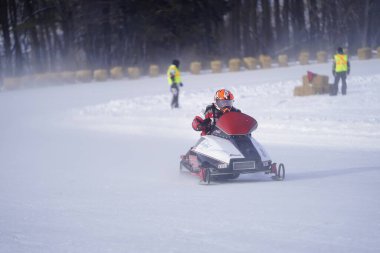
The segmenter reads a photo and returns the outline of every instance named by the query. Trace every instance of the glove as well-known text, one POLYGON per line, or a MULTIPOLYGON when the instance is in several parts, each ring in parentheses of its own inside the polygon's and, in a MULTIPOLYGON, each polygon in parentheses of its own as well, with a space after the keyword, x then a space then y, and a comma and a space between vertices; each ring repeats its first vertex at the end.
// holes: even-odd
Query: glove
POLYGON ((204 121, 200 123, 200 126, 205 129, 210 126, 211 122, 211 119, 209 118, 204 119, 206 120, 202 120, 204 121))
POLYGON ((183 87, 183 83, 182 82, 178 84, 180 85, 178 86, 183 87))
POLYGON ((201 123, 202 124, 204 120, 201 117, 197 116, 193 119, 192 126, 195 131, 201 131, 202 129, 201 123))
POLYGON ((335 77, 336 73, 335 71, 332 71, 333 76, 335 77))
POLYGON ((350 70, 348 70, 347 73, 348 76, 350 74, 350 70))
POLYGON ((211 121, 212 120, 208 118, 204 120, 201 117, 197 116, 193 119, 192 126, 195 131, 199 131, 206 130, 206 128, 210 125, 211 121))

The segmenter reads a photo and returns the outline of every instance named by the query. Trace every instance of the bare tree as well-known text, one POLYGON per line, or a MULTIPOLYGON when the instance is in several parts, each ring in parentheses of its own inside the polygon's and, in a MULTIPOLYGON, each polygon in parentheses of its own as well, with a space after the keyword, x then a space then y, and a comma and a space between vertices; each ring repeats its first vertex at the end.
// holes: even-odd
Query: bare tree
POLYGON ((0 50, 3 75, 8 76, 59 70, 73 70, 85 68, 109 68, 116 65, 127 66, 131 65, 144 66, 151 63, 167 64, 172 58, 183 58, 185 63, 195 59, 204 61, 216 58, 225 59, 231 57, 256 56, 263 53, 272 54, 286 53, 293 58, 302 50, 313 52, 320 49, 333 50, 338 46, 348 47, 351 52, 362 46, 378 47, 380 43, 380 28, 378 24, 380 20, 380 0, 219 0, 189 0, 185 1, 167 0, 147 0, 141 1, 129 0, 0 0, 0 50))
POLYGON ((4 0, 0 1, 0 23, 2 30, 3 38, 4 42, 5 60, 6 64, 5 65, 5 72, 7 73, 11 73, 12 69, 11 52, 11 40, 10 35, 9 20, 8 13, 9 9, 8 6, 8 2, 7 0, 4 0))

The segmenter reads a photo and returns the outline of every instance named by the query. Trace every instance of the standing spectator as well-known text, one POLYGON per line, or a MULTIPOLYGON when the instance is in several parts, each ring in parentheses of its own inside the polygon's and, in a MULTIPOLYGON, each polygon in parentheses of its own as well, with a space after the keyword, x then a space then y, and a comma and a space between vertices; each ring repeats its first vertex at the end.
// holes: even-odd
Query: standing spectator
POLYGON ((176 59, 175 59, 169 67, 167 72, 167 76, 168 82, 170 86, 170 90, 173 95, 171 103, 171 108, 179 108, 179 86, 182 87, 183 85, 181 81, 181 75, 179 69, 180 61, 176 59))
POLYGON ((333 63, 333 67, 332 71, 334 78, 335 78, 333 87, 330 91, 330 95, 337 95, 339 89, 338 85, 341 78, 342 81, 342 87, 341 89, 342 95, 346 95, 347 91, 347 87, 346 78, 349 75, 350 71, 350 63, 349 63, 347 54, 344 54, 343 50, 340 46, 338 49, 337 47, 337 54, 335 54, 333 63))

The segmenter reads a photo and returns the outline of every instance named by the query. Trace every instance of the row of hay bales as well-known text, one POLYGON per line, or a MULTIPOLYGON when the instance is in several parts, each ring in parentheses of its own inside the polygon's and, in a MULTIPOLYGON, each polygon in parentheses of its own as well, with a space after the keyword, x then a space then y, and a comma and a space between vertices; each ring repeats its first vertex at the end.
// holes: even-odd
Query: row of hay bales
MULTIPOLYGON (((358 59, 362 60, 371 59, 373 54, 372 53, 372 49, 367 47, 365 48, 361 48, 357 50, 358 59)), ((380 47, 378 47, 377 50, 377 58, 380 58, 380 47)))
MULTIPOLYGON (((59 72, 28 75, 20 77, 8 78, 4 78, 3 83, 3 89, 10 90, 26 87, 34 87, 56 84, 85 83, 95 81, 100 82, 105 81, 109 79, 119 80, 127 77, 131 79, 138 79, 141 75, 141 69, 137 67, 129 67, 125 71, 123 67, 115 67, 109 70, 105 69, 97 69, 93 71, 89 70, 69 71, 59 72)), ((149 76, 154 77, 160 74, 158 65, 151 65, 149 69, 149 76)))
MULTIPOLYGON (((272 64, 272 59, 270 56, 260 55, 258 59, 251 57, 246 57, 241 60, 236 58, 229 60, 228 66, 230 71, 239 71, 241 67, 242 63, 246 69, 252 70, 258 68, 258 67, 263 68, 271 68, 272 64)), ((372 48, 361 48, 357 50, 358 59, 365 60, 363 59, 368 59, 372 58, 372 48)), ((310 62, 310 56, 309 52, 301 52, 298 57, 298 61, 300 65, 308 65, 310 62)), ((328 62, 328 55, 326 51, 318 51, 316 54, 316 63, 324 63, 328 62)), ((288 67, 288 56, 285 54, 281 54, 277 56, 277 62, 279 67, 288 67)), ((220 68, 221 64, 220 61, 218 64, 219 68, 215 71, 213 67, 213 63, 211 63, 211 68, 214 72, 221 72, 220 68)), ((380 46, 377 50, 377 57, 380 58, 380 46)))
MULTIPOLYGON (((123 77, 127 77, 131 79, 137 79, 141 77, 142 73, 141 68, 137 67, 129 67, 125 71, 123 67, 114 67, 109 71, 106 69, 102 69, 94 70, 93 75, 90 70, 85 72, 85 76, 86 76, 91 78, 91 74, 94 81, 105 81, 110 78, 115 80, 119 80, 125 78, 123 77)), ((157 77, 160 73, 159 66, 157 65, 150 65, 148 72, 149 77, 157 77)), ((80 73, 77 73, 77 77, 78 75, 80 73)))
MULTIPOLYGON (((263 69, 267 69, 272 67, 273 61, 272 57, 265 55, 261 55, 257 58, 251 57, 246 57, 241 60, 237 58, 229 59, 228 66, 230 72, 239 71, 243 65, 247 70, 252 70, 260 68, 263 69)), ((289 66, 288 61, 288 57, 285 53, 277 56, 277 62, 279 67, 285 67, 289 66)), ((309 64, 309 53, 305 52, 301 52, 299 56, 299 60, 300 64, 309 64)), ((323 51, 317 52, 317 62, 327 62, 327 53, 323 51)), ((214 71, 213 65, 217 65, 212 61, 211 66, 212 72, 221 72, 220 67, 214 71)), ((218 66, 221 66, 221 63, 219 63, 218 66)))
MULTIPOLYGON (((373 52, 371 48, 367 47, 363 48, 359 48, 357 51, 357 55, 359 60, 363 60, 370 59, 373 57, 373 52)), ((301 52, 299 55, 298 60, 301 65, 304 65, 309 64, 310 57, 308 52, 301 52)), ((328 60, 328 56, 326 52, 324 51, 321 51, 317 52, 316 57, 317 63, 326 63, 328 60)), ((380 47, 378 47, 375 52, 376 52, 376 57, 380 59, 380 47)), ((348 50, 344 48, 345 53, 348 54, 348 50)), ((279 64, 280 62, 280 55, 279 57, 279 64)))
MULTIPOLYGON (((109 70, 105 69, 98 69, 93 71, 89 70, 82 70, 74 72, 67 71, 58 73, 50 73, 30 75, 17 78, 5 78, 3 81, 3 88, 9 90, 24 87, 29 87, 65 83, 87 82, 96 81, 101 82, 110 79, 119 80, 127 77, 131 79, 138 79, 142 74, 141 68, 135 67, 130 67, 125 69, 122 67, 115 67, 109 70)), ((257 58, 251 57, 237 58, 233 58, 228 61, 228 69, 233 72, 240 71, 242 67, 249 70, 253 70, 259 68, 264 69, 271 68, 273 60, 270 56, 261 55, 257 58)), ((372 56, 372 50, 369 48, 360 48, 357 52, 359 59, 370 59, 372 56)), ((210 61, 210 68, 213 73, 220 73, 223 69, 223 61, 210 61)), ((197 61, 190 63, 190 72, 193 74, 200 74, 202 69, 202 63, 197 61)), ((278 67, 288 67, 288 57, 285 53, 277 56, 278 67)), ((298 60, 301 65, 309 64, 310 60, 310 54, 307 52, 301 52, 299 55, 298 60)), ((158 65, 149 65, 148 75, 151 77, 156 77, 161 73, 158 65)), ((328 61, 328 54, 324 51, 319 51, 316 55, 316 59, 318 63, 324 63, 328 61)), ((380 58, 380 46, 377 50, 377 57, 380 58)))
MULTIPOLYGON (((228 71, 233 72, 239 71, 244 67, 245 69, 252 70, 260 68, 272 68, 272 58, 269 56, 261 55, 258 59, 251 57, 245 57, 241 59, 239 58, 233 58, 228 61, 228 71)), ((224 65, 223 61, 218 60, 210 61, 210 68, 212 73, 222 73, 224 65)), ((193 74, 200 74, 203 67, 201 62, 196 61, 190 64, 190 72, 193 74)), ((286 60, 287 62, 287 57, 286 60)))
MULTIPOLYGON (((237 58, 230 59, 228 63, 228 67, 229 71, 234 72, 240 70, 243 65, 247 70, 252 70, 260 68, 263 69, 271 68, 273 61, 272 57, 265 55, 261 55, 257 58, 251 57, 246 57, 241 60, 237 58)), ((284 54, 277 55, 277 62, 279 67, 285 67, 289 66, 288 59, 288 55, 284 54)), ((298 60, 301 65, 309 64, 310 60, 310 54, 307 52, 301 52, 299 55, 298 60)), ((317 63, 325 63, 328 61, 327 52, 323 51, 319 51, 316 55, 317 63)), ((222 66, 222 62, 218 61, 211 62, 211 71, 215 73, 221 72, 222 66)), ((199 69, 196 73, 200 73, 199 69)))
POLYGON ((294 89, 294 93, 293 91, 294 96, 305 96, 321 94, 325 94, 329 93, 330 86, 329 83, 329 78, 328 76, 320 75, 315 75, 311 81, 309 82, 308 76, 304 75, 302 78, 302 85, 300 86, 296 86, 294 89))
MULTIPOLYGON (((251 70, 256 69, 258 65, 258 61, 255 58, 251 57, 246 57, 242 59, 237 58, 233 58, 228 61, 228 67, 229 71, 233 72, 240 71, 243 65, 247 69, 251 70)), ((217 60, 215 60, 210 62, 210 68, 212 73, 220 73, 223 71, 223 67, 224 67, 223 61, 217 60)), ((190 72, 193 74, 200 74, 203 67, 201 62, 195 61, 197 62, 192 62, 190 65, 190 72)))

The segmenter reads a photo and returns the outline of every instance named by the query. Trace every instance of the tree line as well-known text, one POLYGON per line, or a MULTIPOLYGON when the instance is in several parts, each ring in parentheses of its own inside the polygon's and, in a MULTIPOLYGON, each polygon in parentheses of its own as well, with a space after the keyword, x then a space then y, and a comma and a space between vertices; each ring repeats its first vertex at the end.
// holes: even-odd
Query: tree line
POLYGON ((0 0, 0 76, 17 76, 27 74, 70 70, 104 68, 108 69, 114 66, 145 66, 149 64, 167 65, 173 58, 179 58, 185 63, 193 60, 206 61, 217 59, 223 60, 232 57, 256 56, 264 54, 274 57, 279 54, 288 54, 290 58, 295 58, 299 52, 303 50, 313 53, 319 50, 326 50, 331 53, 339 46, 346 47, 350 52, 355 52, 357 48, 366 46, 374 48, 380 45, 380 1, 374 0, 180 0, 0 0))

